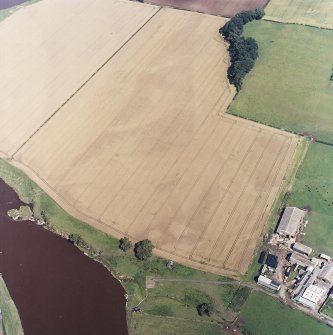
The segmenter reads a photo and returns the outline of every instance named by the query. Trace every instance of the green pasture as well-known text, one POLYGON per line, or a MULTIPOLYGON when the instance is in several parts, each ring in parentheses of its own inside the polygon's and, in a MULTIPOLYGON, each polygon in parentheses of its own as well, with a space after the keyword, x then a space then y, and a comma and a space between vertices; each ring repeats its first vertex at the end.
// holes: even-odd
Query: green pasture
POLYGON ((255 38, 259 46, 259 57, 254 68, 245 79, 243 87, 228 110, 232 114, 300 134, 308 133, 323 141, 333 143, 333 83, 330 79, 333 66, 333 31, 297 25, 289 25, 261 20, 249 23, 245 27, 245 36, 255 38))
POLYGON ((270 298, 265 295, 257 293, 252 293, 245 305, 240 314, 240 319, 245 323, 248 334, 259 335, 283 335, 287 334, 298 335, 333 335, 333 328, 332 328, 297 310, 294 310, 278 301, 270 298))
POLYGON ((309 209, 309 213, 308 217, 309 223, 305 231, 304 241, 315 249, 317 252, 329 254, 333 257, 333 147, 318 143, 312 143, 309 148, 302 164, 298 171, 294 185, 288 200, 288 205, 309 209))

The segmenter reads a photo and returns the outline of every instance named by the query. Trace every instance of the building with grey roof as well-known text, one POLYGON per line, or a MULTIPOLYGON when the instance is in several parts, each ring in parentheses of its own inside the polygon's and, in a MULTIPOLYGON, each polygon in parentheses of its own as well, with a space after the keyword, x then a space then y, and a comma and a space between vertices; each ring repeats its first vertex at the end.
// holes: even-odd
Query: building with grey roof
POLYGON ((305 245, 298 242, 295 242, 293 246, 293 250, 294 250, 302 254, 304 254, 308 256, 311 254, 312 250, 313 249, 305 245))
POLYGON ((300 224, 303 222, 306 212, 302 210, 295 207, 286 207, 283 214, 278 226, 277 231, 278 235, 286 237, 291 238, 295 237, 298 231, 300 224))
POLYGON ((324 265, 324 266, 321 270, 318 276, 318 278, 319 278, 325 282, 331 285, 333 285, 333 263, 328 263, 324 265))

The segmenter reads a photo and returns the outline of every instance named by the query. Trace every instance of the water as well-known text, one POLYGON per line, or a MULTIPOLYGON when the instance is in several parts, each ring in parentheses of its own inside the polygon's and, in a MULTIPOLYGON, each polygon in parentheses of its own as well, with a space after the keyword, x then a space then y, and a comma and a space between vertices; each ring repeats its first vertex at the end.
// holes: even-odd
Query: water
POLYGON ((20 4, 29 1, 27 0, 0 0, 0 10, 9 8, 20 4))
POLYGON ((7 216, 7 210, 14 208, 18 208, 22 203, 14 191, 0 179, 0 270, 18 310, 20 315, 25 335, 94 335, 113 334, 118 335, 127 334, 124 290, 118 281, 100 264, 87 257, 78 249, 62 238, 28 221, 16 222, 7 216))

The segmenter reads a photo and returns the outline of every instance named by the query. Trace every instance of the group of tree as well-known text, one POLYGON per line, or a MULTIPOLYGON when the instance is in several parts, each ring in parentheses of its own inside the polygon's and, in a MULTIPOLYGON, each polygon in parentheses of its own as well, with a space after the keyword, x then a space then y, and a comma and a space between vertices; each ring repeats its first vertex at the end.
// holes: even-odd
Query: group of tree
MULTIPOLYGON (((151 241, 147 239, 135 243, 134 248, 134 253, 136 257, 140 260, 145 260, 150 257, 152 256, 152 251, 154 247, 151 241)), ((119 248, 123 251, 125 252, 132 248, 133 246, 132 242, 126 237, 119 239, 119 248)))
POLYGON ((235 16, 220 29, 220 32, 224 38, 229 44, 228 50, 230 55, 231 64, 228 70, 228 78, 230 83, 234 85, 238 91, 241 89, 244 77, 253 67, 258 56, 258 43, 252 38, 245 38, 242 36, 244 25, 249 22, 261 19, 265 14, 263 9, 256 9, 251 11, 244 11, 239 13, 235 16))

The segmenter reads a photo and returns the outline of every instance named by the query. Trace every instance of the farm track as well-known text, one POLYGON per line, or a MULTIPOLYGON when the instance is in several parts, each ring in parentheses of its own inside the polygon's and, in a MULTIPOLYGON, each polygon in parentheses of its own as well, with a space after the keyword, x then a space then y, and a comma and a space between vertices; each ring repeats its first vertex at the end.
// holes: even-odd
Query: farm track
MULTIPOLYGON (((122 44, 75 90, 46 122, 42 114, 40 127, 25 142, 18 138, 15 145, 19 148, 12 157, 12 163, 23 170, 71 214, 99 229, 116 237, 128 236, 134 240, 150 238, 155 246, 155 254, 204 270, 231 276, 238 276, 245 273, 265 224, 269 212, 300 140, 294 135, 224 114, 236 91, 227 82, 228 52, 217 31, 227 21, 221 18, 195 13, 140 5, 148 14, 145 22, 123 40, 122 44)), ((111 3, 117 8, 117 1, 111 3)))

